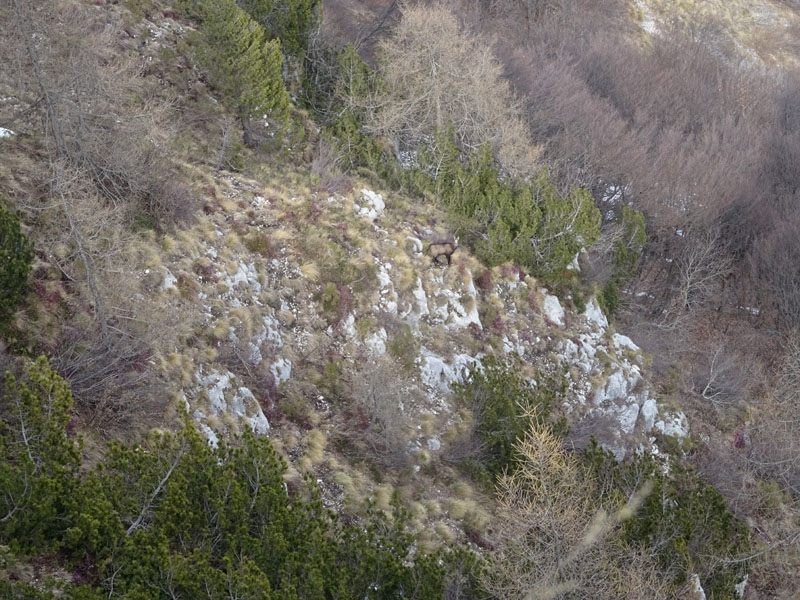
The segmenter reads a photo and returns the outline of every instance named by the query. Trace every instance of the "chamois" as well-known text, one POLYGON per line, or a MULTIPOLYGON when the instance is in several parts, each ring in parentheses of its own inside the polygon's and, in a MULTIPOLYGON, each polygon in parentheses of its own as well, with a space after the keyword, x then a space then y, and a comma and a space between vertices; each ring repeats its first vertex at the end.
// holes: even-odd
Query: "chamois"
POLYGON ((451 257, 452 255, 458 247, 458 239, 457 237, 450 241, 439 241, 431 243, 428 249, 434 263, 440 263, 439 258, 443 255, 447 260, 447 265, 451 265, 451 257))

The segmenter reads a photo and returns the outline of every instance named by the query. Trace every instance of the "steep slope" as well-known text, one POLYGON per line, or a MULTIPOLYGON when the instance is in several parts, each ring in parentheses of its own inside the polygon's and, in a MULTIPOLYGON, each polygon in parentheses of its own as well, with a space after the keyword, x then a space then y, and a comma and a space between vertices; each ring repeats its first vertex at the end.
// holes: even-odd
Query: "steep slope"
POLYGON ((637 448, 650 448, 656 434, 687 436, 685 416, 660 407, 647 382, 646 357, 630 339, 612 330, 593 299, 581 315, 512 265, 487 270, 463 248, 454 253, 451 265, 435 262, 425 248, 438 238, 434 227, 443 219, 436 210, 412 204, 394 193, 377 193, 362 185, 346 195, 313 191, 299 183, 308 176, 299 170, 282 187, 266 176, 267 185, 232 174, 207 174, 205 214, 193 228, 162 239, 159 261, 137 275, 159 304, 182 315, 174 351, 160 358, 166 375, 179 373, 177 409, 185 406, 211 441, 245 427, 283 441, 299 470, 331 465, 336 479, 336 451, 318 457, 309 449, 315 436, 334 437, 351 405, 366 400, 359 395, 377 394, 367 419, 392 417, 395 433, 385 432, 385 442, 397 463, 414 462, 414 453, 423 448, 436 461, 459 425, 458 408, 452 404, 451 387, 490 355, 517 365, 531 378, 539 371, 563 375, 568 385, 561 411, 570 419, 576 444, 585 445, 592 434, 620 459, 637 448), (385 378, 374 392, 364 387, 377 373, 385 378))
MULTIPOLYGON (((160 382, 157 391, 166 406, 131 408, 142 429, 178 427, 185 411, 213 447, 247 429, 270 440, 291 465, 286 486, 297 489, 304 474, 318 482, 325 504, 348 519, 360 517, 370 501, 388 514, 395 494, 410 512, 421 550, 464 540, 487 551, 493 547, 495 499, 461 468, 473 448, 463 448, 476 414, 459 399, 459 385, 494 358, 540 388, 550 386, 558 399, 554 417, 565 416, 571 427, 566 445, 582 450, 594 438, 619 461, 630 460, 645 450, 679 457, 690 444, 687 418, 673 400, 662 401, 649 382, 649 358, 630 338, 615 331, 592 298, 585 302, 562 289, 557 294, 510 263, 489 270, 463 247, 445 261, 432 256, 429 245, 448 239, 445 214, 433 205, 380 188, 376 180, 346 179, 328 189, 310 169, 301 140, 285 153, 250 152, 236 147, 228 163, 242 172, 224 170, 232 121, 198 73, 185 68, 181 45, 188 26, 174 14, 157 14, 125 33, 124 46, 155 66, 147 73, 186 93, 185 102, 194 110, 182 140, 188 148, 180 171, 191 183, 192 204, 201 208, 178 227, 156 227, 150 222, 120 225, 126 235, 101 241, 101 251, 123 239, 125 262, 111 264, 108 287, 125 301, 118 320, 136 311, 153 344, 130 357, 130 369, 160 382), (215 139, 219 122, 222 140, 215 139)), ((64 242, 47 245, 35 268, 35 300, 17 325, 30 327, 36 348, 47 350, 57 319, 74 318, 77 328, 89 323, 97 305, 79 295, 87 264, 76 259, 75 272, 63 272, 64 242)), ((2 132, 10 158, 2 175, 21 199, 30 191, 27 139, 2 132)), ((299 113, 293 135, 316 141, 315 126, 299 113)), ((581 269, 580 255, 571 268, 581 269)))

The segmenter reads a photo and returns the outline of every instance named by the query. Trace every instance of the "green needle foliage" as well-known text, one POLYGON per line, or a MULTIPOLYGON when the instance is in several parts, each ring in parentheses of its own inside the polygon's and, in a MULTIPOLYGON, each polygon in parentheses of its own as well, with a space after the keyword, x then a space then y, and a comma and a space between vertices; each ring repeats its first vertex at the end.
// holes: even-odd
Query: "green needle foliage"
POLYGON ((56 540, 66 535, 70 523, 58 517, 75 509, 74 503, 80 459, 80 447, 75 441, 67 438, 64 433, 70 418, 68 411, 72 404, 72 396, 65 382, 48 368, 47 361, 41 358, 28 368, 26 381, 19 381, 9 374, 6 379, 4 400, 0 405, 5 408, 0 425, 0 454, 4 459, 0 466, 0 540, 15 541, 15 547, 27 550, 42 547, 51 548, 56 540))
POLYGON ((551 409, 564 395, 566 382, 563 377, 540 375, 535 385, 521 377, 510 367, 497 362, 495 358, 489 357, 484 360, 482 369, 472 370, 466 382, 452 386, 457 404, 472 411, 474 421, 473 443, 477 449, 474 455, 466 457, 465 466, 478 482, 491 489, 497 477, 507 470, 512 469, 516 459, 516 446, 532 427, 550 426, 556 436, 566 435, 567 427, 564 419, 551 423, 551 409))
POLYGON ((33 259, 33 246, 29 239, 21 231, 19 221, 15 214, 7 210, 0 204, 0 322, 9 318, 14 312, 27 290, 27 283, 33 259))
POLYGON ((622 302, 621 291, 625 284, 633 278, 646 241, 646 232, 644 214, 634 209, 623 205, 619 219, 621 231, 621 236, 614 244, 614 266, 611 276, 604 286, 600 301, 607 314, 612 315, 620 308, 622 302))
POLYGON ((276 38, 280 40, 284 49, 289 55, 301 58, 305 55, 308 44, 308 38, 314 26, 318 24, 321 19, 322 3, 318 0, 237 0, 238 5, 250 14, 253 19, 261 25, 271 38, 276 38))
POLYGON ((211 84, 223 94, 226 102, 236 113, 247 133, 250 119, 266 116, 268 120, 282 128, 287 124, 290 110, 289 99, 281 77, 282 57, 279 40, 268 41, 264 29, 232 0, 201 0, 196 10, 202 22, 197 50, 197 59, 201 66, 207 70, 211 84))
POLYGON ((87 473, 80 473, 80 441, 67 435, 72 397, 64 381, 40 358, 30 367, 23 382, 8 374, 0 431, 0 490, 0 576, 17 557, 44 552, 58 553, 66 569, 88 564, 94 574, 84 586, 60 585, 46 591, 0 580, 0 597, 93 599, 226 598, 298 600, 404 598, 442 598, 448 578, 475 580, 472 574, 454 577, 452 571, 476 570, 473 558, 462 552, 443 552, 428 556, 414 552, 414 537, 406 530, 407 514, 397 505, 391 518, 375 510, 359 526, 345 525, 323 507, 317 483, 310 477, 298 492, 290 492, 284 483, 285 464, 266 439, 247 432, 231 442, 211 447, 189 422, 177 433, 156 432, 141 445, 112 444, 103 462, 87 473))
POLYGON ((490 266, 512 261, 551 284, 571 283, 575 276, 567 267, 582 247, 589 247, 600 235, 601 217, 588 190, 574 188, 565 196, 560 195, 550 181, 548 172, 544 169, 529 181, 519 181, 502 177, 494 162, 488 145, 465 159, 454 142, 452 132, 444 131, 437 134, 433 147, 421 153, 419 160, 420 166, 407 176, 410 187, 420 195, 427 193, 437 197, 448 212, 456 232, 468 242, 479 257, 490 266))
POLYGON ((670 460, 668 470, 662 461, 648 454, 636 455, 630 462, 618 463, 613 455, 593 444, 583 455, 584 465, 593 472, 597 480, 600 502, 627 500, 646 480, 652 484, 652 491, 645 499, 637 513, 624 523, 625 539, 633 547, 643 545, 656 555, 663 574, 677 585, 683 583, 691 573, 698 573, 705 590, 711 598, 735 598, 734 586, 748 573, 747 556, 751 550, 748 527, 730 512, 723 497, 715 488, 702 480, 693 470, 685 468, 677 460, 670 460))

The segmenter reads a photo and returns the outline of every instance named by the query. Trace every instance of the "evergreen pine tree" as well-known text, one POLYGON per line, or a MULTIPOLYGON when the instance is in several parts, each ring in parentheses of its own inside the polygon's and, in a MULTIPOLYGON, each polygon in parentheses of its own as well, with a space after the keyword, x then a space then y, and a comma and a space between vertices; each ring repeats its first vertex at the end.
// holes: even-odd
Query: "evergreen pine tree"
POLYGON ((319 20, 320 11, 322 6, 320 0, 237 0, 237 4, 262 26, 270 38, 276 38, 280 40, 285 52, 289 55, 302 58, 308 46, 308 38, 312 28, 319 20))
POLYGON ((27 280, 30 272, 33 255, 32 243, 22 232, 16 215, 0 206, 0 321, 9 317, 14 311, 27 290, 27 280))
POLYGON ((282 129, 287 123, 290 109, 288 96, 282 80, 282 59, 279 40, 268 41, 264 29, 232 0, 202 0, 199 9, 202 21, 201 38, 197 53, 200 64, 207 70, 210 82, 223 94, 225 101, 236 113, 244 129, 245 143, 250 147, 258 144, 250 123, 253 118, 264 118, 272 125, 282 129))

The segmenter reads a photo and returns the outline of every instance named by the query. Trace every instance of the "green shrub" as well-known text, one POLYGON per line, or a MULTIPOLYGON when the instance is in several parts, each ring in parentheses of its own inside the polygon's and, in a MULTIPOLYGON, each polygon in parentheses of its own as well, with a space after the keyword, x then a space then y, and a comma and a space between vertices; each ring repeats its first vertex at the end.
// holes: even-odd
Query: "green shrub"
POLYGON ((303 58, 307 50, 309 35, 313 29, 321 20, 322 4, 321 0, 237 0, 237 5, 249 13, 252 18, 264 28, 270 38, 280 39, 283 48, 290 55, 303 58))
POLYGON ((617 463, 613 455, 593 444, 583 455, 584 462, 597 478, 600 504, 610 500, 625 501, 647 482, 652 483, 652 490, 636 513, 624 523, 625 538, 632 548, 642 544, 657 556, 664 576, 681 585, 691 573, 697 573, 707 594, 713 598, 735 598, 734 587, 748 573, 748 562, 745 558, 750 551, 749 532, 745 524, 733 515, 719 492, 700 478, 694 471, 683 466, 677 460, 670 460, 668 469, 664 469, 663 461, 648 454, 637 455, 631 462, 617 463))
MULTIPOLYGON (((407 529, 407 514, 395 503, 392 516, 373 510, 360 524, 344 524, 323 506, 316 481, 309 477, 301 488, 288 491, 284 483, 286 466, 267 440, 247 430, 240 438, 210 446, 188 421, 179 433, 154 432, 140 445, 111 444, 100 465, 81 473, 79 442, 66 434, 72 397, 64 381, 51 371, 43 357, 31 366, 23 382, 10 376, 1 406, 9 407, 0 421, 0 511, 0 549, 6 546, 14 553, 50 552, 48 561, 63 560, 97 566, 90 586, 76 587, 64 584, 57 597, 89 600, 101 597, 150 599, 169 597, 324 599, 442 598, 451 575, 469 579, 463 569, 475 569, 473 556, 460 551, 424 555, 415 549, 414 538, 407 529)), ((43 585, 38 591, 25 584, 0 583, 0 593, 9 598, 55 598, 43 585)))
POLYGON ((0 520, 0 543, 11 543, 25 551, 41 547, 57 549, 62 545, 61 540, 73 523, 63 515, 72 513, 76 507, 78 482, 77 477, 80 465, 80 447, 75 440, 67 438, 64 433, 70 418, 69 411, 72 405, 72 397, 66 383, 49 368, 46 359, 40 358, 28 368, 22 381, 7 373, 3 401, 0 405, 5 407, 0 424, 0 488, 3 492, 0 496, 0 520))
POLYGON ((420 343, 409 325, 404 325, 391 334, 387 346, 388 351, 393 357, 397 358, 400 364, 405 370, 409 371, 413 369, 420 350, 420 343))
POLYGON ((253 146, 255 142, 249 120, 266 115, 271 124, 276 124, 279 131, 283 131, 288 122, 290 108, 288 95, 284 86, 281 73, 282 59, 279 40, 267 41, 264 29, 244 11, 237 6, 235 0, 200 0, 196 9, 201 21, 199 40, 196 46, 196 54, 199 64, 207 71, 211 84, 222 93, 226 104, 235 112, 245 131, 245 144, 253 146))
POLYGON ((471 411, 475 420, 473 435, 476 439, 472 441, 477 450, 474 455, 466 457, 465 466, 479 482, 491 488, 496 477, 513 466, 515 459, 515 444, 523 439, 532 426, 550 425, 555 434, 560 436, 566 434, 566 422, 562 419, 554 423, 551 422, 551 409, 565 393, 566 380, 562 377, 539 374, 536 385, 518 376, 509 366, 500 364, 493 358, 489 357, 483 361, 482 369, 475 369, 471 371, 465 383, 453 385, 457 405, 471 411))
POLYGON ((602 294, 598 299, 602 308, 607 315, 612 316, 622 306, 621 288, 634 277, 637 265, 646 241, 646 229, 643 213, 623 205, 620 217, 621 237, 614 245, 614 266, 611 276, 604 286, 602 294))
POLYGON ((335 282, 328 282, 323 289, 321 296, 321 300, 323 311, 329 322, 334 322, 338 320, 339 310, 341 302, 341 296, 335 282))
POLYGON ((124 5, 130 12, 135 23, 140 23, 154 7, 154 0, 125 0, 124 5))
POLYGON ((19 221, 15 214, 7 210, 0 205, 0 322, 9 318, 15 311, 28 289, 28 280, 34 255, 32 242, 21 231, 19 221))
POLYGON ((254 231, 244 238, 243 242, 248 251, 262 256, 266 258, 271 258, 275 252, 272 243, 266 233, 258 231, 254 231))
POLYGON ((601 219, 588 190, 574 188, 565 196, 559 195, 546 170, 542 170, 532 179, 526 182, 504 179, 496 168, 488 144, 464 160, 454 142, 450 131, 438 132, 433 146, 421 152, 419 158, 420 168, 408 171, 404 176, 407 187, 418 195, 430 194, 437 197, 447 211, 453 228, 458 235, 468 243, 483 262, 490 266, 512 261, 551 284, 562 285, 574 282, 575 273, 567 268, 581 248, 591 245, 599 236, 601 219))

